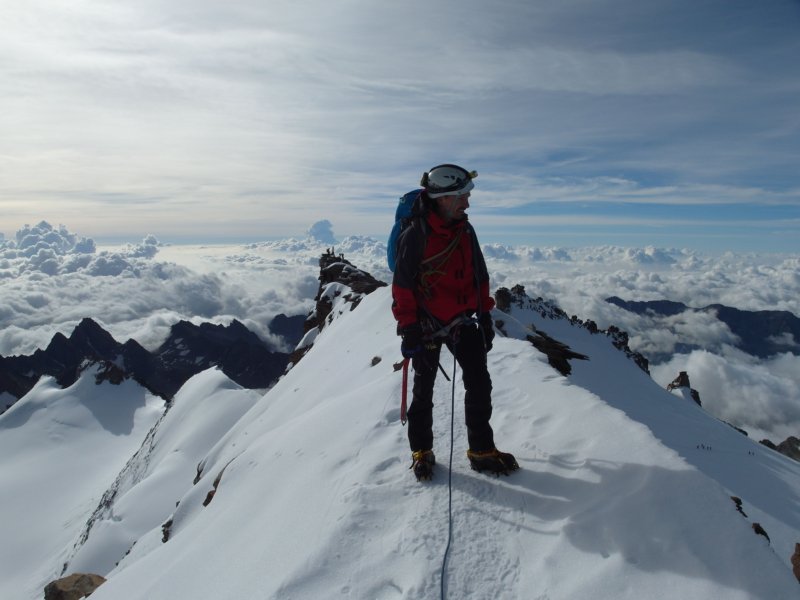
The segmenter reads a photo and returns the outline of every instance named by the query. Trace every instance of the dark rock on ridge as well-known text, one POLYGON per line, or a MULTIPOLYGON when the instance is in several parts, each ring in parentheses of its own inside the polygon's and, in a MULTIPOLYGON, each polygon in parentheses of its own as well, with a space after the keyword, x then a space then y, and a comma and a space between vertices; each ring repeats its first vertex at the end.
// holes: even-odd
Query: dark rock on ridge
MULTIPOLYGON (((318 292, 315 297, 315 307, 305 319, 303 330, 304 335, 316 328, 319 332, 333 319, 333 298, 341 297, 351 310, 355 309, 364 297, 379 288, 387 286, 385 282, 375 279, 371 274, 356 267, 341 254, 336 255, 332 249, 328 249, 319 259, 320 271, 318 292)), ((312 343, 298 346, 290 357, 290 363, 295 364, 311 349, 312 343)))
POLYGON ((785 440, 777 445, 767 439, 761 440, 760 443, 765 446, 782 454, 796 461, 800 461, 800 439, 794 436, 790 436, 785 440))
POLYGON ((692 400, 702 407, 699 392, 691 387, 689 377, 687 372, 681 371, 677 377, 672 382, 668 384, 666 389, 670 391, 681 388, 685 388, 689 390, 692 400))

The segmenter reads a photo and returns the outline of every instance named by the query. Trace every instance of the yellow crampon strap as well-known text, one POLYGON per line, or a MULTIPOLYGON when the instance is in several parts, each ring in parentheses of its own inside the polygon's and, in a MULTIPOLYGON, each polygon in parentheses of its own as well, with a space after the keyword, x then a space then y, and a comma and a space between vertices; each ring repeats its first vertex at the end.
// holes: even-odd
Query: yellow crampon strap
POLYGON ((432 450, 423 450, 421 451, 416 451, 412 452, 412 465, 408 469, 413 469, 416 464, 423 461, 428 454, 432 454, 432 450))

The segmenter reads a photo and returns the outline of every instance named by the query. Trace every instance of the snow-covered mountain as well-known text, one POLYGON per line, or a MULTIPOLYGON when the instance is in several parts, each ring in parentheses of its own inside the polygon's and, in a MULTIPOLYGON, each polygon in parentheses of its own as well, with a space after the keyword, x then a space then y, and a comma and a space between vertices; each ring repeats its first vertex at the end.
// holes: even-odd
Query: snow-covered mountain
MULTIPOLYGON (((495 478, 472 472, 467 465, 461 386, 456 378, 454 416, 450 385, 440 377, 435 394, 436 477, 420 485, 408 469, 410 456, 399 414, 399 350, 387 287, 353 300, 353 295, 333 281, 322 294, 332 305, 303 358, 265 395, 240 388, 216 369, 197 374, 178 391, 169 409, 131 381, 97 386, 90 371, 64 391, 47 377, 0 418, 1 494, 0 534, 5 541, 0 554, 0 598, 40 599, 45 583, 69 572, 93 572, 107 577, 92 599, 257 598, 533 598, 537 599, 670 598, 780 599, 798 597, 798 583, 792 573, 791 557, 800 538, 800 465, 761 445, 706 413, 684 393, 664 391, 620 346, 620 338, 569 319, 518 292, 494 315, 499 333, 489 360, 494 383, 494 427, 499 446, 515 454, 522 469, 509 477, 495 478), (547 338, 587 359, 571 358, 566 378, 532 342, 547 338), (771 540, 753 532, 757 522, 771 540)), ((451 371, 453 359, 444 351, 442 365, 451 371)))

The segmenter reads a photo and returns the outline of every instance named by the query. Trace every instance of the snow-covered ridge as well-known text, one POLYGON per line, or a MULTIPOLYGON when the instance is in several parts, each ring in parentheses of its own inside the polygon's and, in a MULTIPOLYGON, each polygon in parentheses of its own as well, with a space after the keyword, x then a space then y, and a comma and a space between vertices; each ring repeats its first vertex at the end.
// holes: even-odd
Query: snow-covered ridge
MULTIPOLYGON (((541 297, 533 299, 526 295, 524 286, 518 285, 511 288, 499 288, 495 294, 498 310, 510 314, 513 310, 537 314, 540 318, 538 326, 531 321, 528 325, 530 331, 524 337, 548 355, 551 365, 560 370, 561 374, 568 375, 571 371, 568 365, 564 366, 563 352, 556 351, 557 347, 547 341, 552 339, 545 331, 552 330, 546 321, 559 321, 570 326, 584 329, 591 334, 599 334, 607 336, 611 341, 614 347, 622 352, 644 371, 649 374, 648 361, 643 355, 630 349, 628 333, 613 325, 604 330, 599 329, 596 323, 591 320, 582 321, 576 314, 570 317, 553 300, 546 300, 541 297), (549 353, 543 347, 553 348, 555 352, 549 353), (546 338, 540 345, 536 338, 546 338)), ((505 333, 504 325, 501 320, 497 326, 505 333)), ((580 355, 573 358, 587 358, 580 355)), ((524 335, 520 332, 516 332, 517 336, 524 335)))
POLYGON ((203 460, 241 416, 257 402, 261 394, 237 386, 218 369, 209 369, 193 378, 183 387, 145 438, 141 446, 125 466, 91 515, 64 564, 62 572, 109 571, 128 553, 141 536, 162 525, 172 513, 177 503, 191 485, 198 482, 202 474, 203 460), (120 515, 137 514, 134 519, 121 519, 120 515))
MULTIPOLYGON (((508 331, 530 331, 529 325, 550 324, 550 334, 590 358, 575 362, 569 379, 556 374, 526 341, 499 337, 489 365, 495 377, 495 427, 504 447, 515 451, 524 470, 501 481, 472 474, 459 458, 454 464, 455 546, 446 576, 448 597, 520 597, 542 588, 552 597, 618 597, 624 588, 650 598, 717 597, 748 598, 795 592, 797 583, 789 572, 787 549, 799 530, 789 506, 796 498, 798 468, 701 412, 696 406, 655 386, 646 374, 613 346, 612 340, 564 320, 545 319, 536 311, 518 308, 495 316, 506 320, 508 331), (743 510, 770 533, 775 551, 751 531, 751 522, 740 515, 728 495, 742 497, 743 510), (783 489, 794 480, 792 495, 772 498, 767 490, 783 489), (748 482, 754 471, 760 474, 758 492, 748 482), (748 460, 748 476, 734 474, 748 460), (695 450, 698 441, 715 450, 695 450)), ((170 540, 163 544, 161 527, 154 528, 109 574, 109 581, 96 592, 98 598, 137 598, 200 594, 211 581, 203 575, 208 569, 233 597, 320 597, 333 590, 354 597, 383 597, 391 592, 410 598, 429 598, 439 587, 437 554, 445 545, 446 464, 431 486, 420 486, 409 474, 402 457, 408 453, 396 407, 399 377, 391 365, 397 353, 387 289, 379 289, 363 299, 356 310, 335 311, 306 356, 234 426, 203 462, 203 477, 186 492, 170 520, 170 540), (204 506, 213 479, 218 485, 212 501, 204 506), (213 568, 224 555, 228 572, 213 568)), ((445 456, 449 386, 437 387, 436 439, 440 457, 445 456)), ((463 428, 456 428, 457 456, 463 456, 463 428)))
MULTIPOLYGON (((23 599, 39 597, 44 575, 80 569, 108 576, 93 599, 230 598, 436 597, 443 583, 449 598, 616 598, 628 595, 651 598, 784 598, 797 594, 789 560, 800 533, 795 507, 800 498, 800 466, 756 443, 703 412, 694 402, 663 390, 606 335, 598 334, 546 301, 513 302, 493 316, 503 324, 489 359, 495 409, 492 421, 500 447, 515 453, 523 469, 509 478, 495 479, 472 473, 463 458, 466 443, 457 393, 453 467, 453 550, 442 582, 440 569, 447 533, 450 385, 440 382, 435 391, 436 476, 430 485, 419 485, 407 469, 409 452, 399 417, 400 374, 393 368, 400 355, 387 287, 378 287, 355 303, 345 300, 353 290, 336 280, 320 283, 321 296, 332 303, 307 354, 264 396, 243 390, 212 369, 193 377, 176 395, 175 405, 149 435, 136 429, 141 452, 117 456, 120 472, 105 485, 106 501, 83 501, 80 508, 49 506, 51 520, 81 517, 69 530, 72 537, 48 541, 48 552, 28 556, 46 564, 33 575, 0 572, 0 593, 29 590, 23 599), (539 331, 588 360, 572 360, 570 376, 561 376, 529 342, 539 331), (751 531, 755 521, 771 536, 771 544, 751 531), (80 526, 88 520, 101 502, 89 529, 80 526), (741 514, 729 496, 741 498, 741 514)), ((46 431, 58 433, 65 415, 50 423, 41 411, 35 429, 19 430, 16 452, 34 450, 30 442, 46 431)), ((15 410, 0 417, 0 452, 6 452, 6 426, 25 427, 15 410)), ((0 516, 5 539, 22 539, 13 513, 0 516)), ((21 501, 34 497, 39 488, 32 482, 14 489, 21 501)), ((356 272, 334 256, 331 271, 346 275, 356 272)), ((82 377, 71 393, 97 388, 82 377)), ((55 449, 47 459, 63 469, 55 449)))

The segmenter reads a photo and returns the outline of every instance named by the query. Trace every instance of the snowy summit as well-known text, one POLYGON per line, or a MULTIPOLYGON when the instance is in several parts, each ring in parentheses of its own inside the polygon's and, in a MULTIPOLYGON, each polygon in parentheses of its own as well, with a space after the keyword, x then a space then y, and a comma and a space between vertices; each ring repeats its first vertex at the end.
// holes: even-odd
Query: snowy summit
MULTIPOLYGON (((395 365, 400 358, 388 287, 357 298, 339 282, 325 292, 332 309, 307 353, 266 393, 241 388, 215 368, 191 377, 167 406, 131 381, 96 384, 90 368, 67 390, 46 377, 0 418, 1 533, 5 542, 0 550, 0 598, 35 599, 49 581, 71 573, 95 573, 107 579, 92 595, 92 600, 381 598, 530 599, 784 599, 798 597, 798 584, 790 559, 800 538, 800 466, 707 414, 682 391, 664 391, 618 344, 619 339, 564 316, 516 290, 493 314, 498 334, 489 358, 495 410, 492 421, 499 445, 516 454, 521 470, 500 479, 472 472, 468 467, 460 385, 456 386, 452 467, 449 463, 452 388, 440 375, 435 392, 435 448, 439 461, 433 480, 422 485, 411 475, 406 433, 398 418, 402 376, 395 365), (549 338, 587 359, 572 359, 564 377, 530 341, 549 338)), ((443 368, 452 372, 452 356, 442 354, 443 368)))

